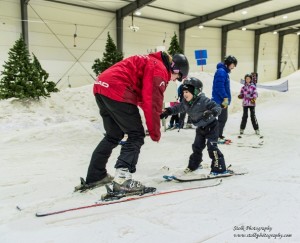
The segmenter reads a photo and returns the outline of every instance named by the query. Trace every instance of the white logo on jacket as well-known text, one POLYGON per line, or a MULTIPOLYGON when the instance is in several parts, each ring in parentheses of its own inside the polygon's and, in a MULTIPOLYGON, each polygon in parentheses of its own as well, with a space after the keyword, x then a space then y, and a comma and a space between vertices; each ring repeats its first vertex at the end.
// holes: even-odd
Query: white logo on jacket
POLYGON ((165 86, 165 81, 162 81, 159 86, 165 86))
POLYGON ((105 82, 100 80, 96 80, 95 83, 96 84, 98 84, 106 88, 110 87, 109 86, 109 84, 105 82))

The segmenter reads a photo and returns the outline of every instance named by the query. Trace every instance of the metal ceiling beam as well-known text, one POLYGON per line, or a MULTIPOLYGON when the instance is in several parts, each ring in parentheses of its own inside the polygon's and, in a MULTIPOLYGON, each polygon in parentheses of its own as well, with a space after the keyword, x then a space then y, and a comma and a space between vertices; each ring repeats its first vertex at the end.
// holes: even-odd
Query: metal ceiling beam
POLYGON ((133 13, 134 11, 143 7, 150 3, 156 1, 154 0, 137 0, 117 10, 116 11, 116 39, 117 49, 122 52, 123 50, 123 21, 124 17, 128 16, 128 15, 133 13))
POLYGON ((156 0, 137 0, 125 6, 120 9, 119 9, 115 12, 120 12, 120 16, 123 18, 127 16, 132 13, 132 12, 145 6, 156 0))
POLYGON ((300 26, 299 29, 289 29, 281 31, 278 32, 279 36, 282 36, 298 32, 300 32, 300 26))
POLYGON ((55 0, 44 0, 44 1, 56 3, 72 6, 83 8, 94 10, 103 11, 113 13, 115 13, 115 11, 113 11, 105 9, 93 7, 81 5, 79 4, 71 3, 55 0))
POLYGON ((299 11, 300 9, 300 5, 296 5, 298 6, 295 6, 277 11, 276 11, 258 16, 241 21, 226 25, 222 26, 222 29, 229 31, 252 24, 265 20, 271 18, 289 13, 299 11))
MULTIPOLYGON (((267 19, 285 14, 292 12, 299 11, 300 9, 300 5, 296 6, 269 13, 258 16, 241 21, 231 24, 223 26, 222 27, 222 35, 223 35, 227 34, 224 32, 229 31, 258 22, 267 19)), ((257 31, 255 34, 254 51, 254 72, 257 72, 258 63, 259 47, 260 35, 257 31)), ((222 46, 224 45, 223 43, 222 46)))
MULTIPOLYGON (((234 5, 214 12, 209 13, 205 15, 197 17, 179 24, 179 42, 180 46, 184 51, 185 35, 185 30, 189 28, 193 27, 208 21, 213 20, 217 18, 237 11, 243 9, 247 8, 266 2, 271 1, 269 0, 252 0, 245 2, 234 5)), ((226 47, 227 43, 221 43, 222 47, 221 48, 221 60, 222 60, 226 53, 226 49, 224 49, 224 45, 226 47)), ((225 37, 226 36, 222 37, 222 40, 227 40, 227 36, 225 37)), ((227 35, 227 33, 223 33, 222 31, 222 36, 223 34, 227 35)))
POLYGON ((299 24, 300 22, 300 18, 298 19, 293 21, 287 22, 280 24, 274 25, 267 27, 255 30, 255 34, 259 34, 257 35, 263 34, 265 33, 274 31, 279 29, 288 27, 299 24))
POLYGON ((271 1, 269 0, 251 0, 246 2, 245 2, 235 5, 229 7, 213 12, 207 14, 202 16, 197 17, 193 19, 180 23, 180 29, 186 30, 187 29, 198 25, 208 21, 213 20, 219 17, 235 12, 239 10, 247 8, 266 2, 271 1))
POLYGON ((26 45, 29 50, 29 45, 28 28, 28 12, 27 7, 29 0, 20 0, 21 14, 22 35, 26 45))

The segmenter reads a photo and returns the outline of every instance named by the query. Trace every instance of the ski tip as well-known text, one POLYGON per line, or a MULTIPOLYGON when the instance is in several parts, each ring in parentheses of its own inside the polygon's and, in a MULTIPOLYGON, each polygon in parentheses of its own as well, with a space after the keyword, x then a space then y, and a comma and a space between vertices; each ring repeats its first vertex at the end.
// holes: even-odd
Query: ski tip
POLYGON ((163 178, 167 181, 171 181, 175 179, 177 179, 173 176, 164 175, 163 178))
POLYGON ((38 217, 43 217, 48 215, 46 214, 36 213, 35 216, 38 217))

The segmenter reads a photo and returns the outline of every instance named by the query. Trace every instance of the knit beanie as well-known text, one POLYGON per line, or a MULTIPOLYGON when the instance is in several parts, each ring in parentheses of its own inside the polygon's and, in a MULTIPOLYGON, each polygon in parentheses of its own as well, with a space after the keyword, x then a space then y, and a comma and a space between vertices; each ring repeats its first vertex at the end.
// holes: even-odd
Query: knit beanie
POLYGON ((184 91, 186 90, 189 91, 193 96, 194 94, 194 90, 195 90, 194 86, 190 85, 183 84, 185 85, 182 86, 182 90, 184 91))

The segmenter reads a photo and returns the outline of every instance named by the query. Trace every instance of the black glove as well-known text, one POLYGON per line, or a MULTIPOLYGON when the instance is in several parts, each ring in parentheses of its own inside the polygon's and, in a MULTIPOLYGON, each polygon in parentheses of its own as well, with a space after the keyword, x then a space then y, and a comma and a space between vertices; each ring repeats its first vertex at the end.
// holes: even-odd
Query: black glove
POLYGON ((208 111, 204 111, 203 115, 202 115, 204 120, 208 120, 213 114, 214 113, 210 110, 206 110, 208 111))
POLYGON ((170 114, 171 116, 172 112, 170 108, 166 108, 164 112, 160 114, 160 119, 166 119, 170 114))

